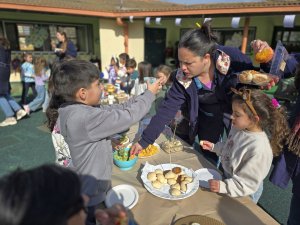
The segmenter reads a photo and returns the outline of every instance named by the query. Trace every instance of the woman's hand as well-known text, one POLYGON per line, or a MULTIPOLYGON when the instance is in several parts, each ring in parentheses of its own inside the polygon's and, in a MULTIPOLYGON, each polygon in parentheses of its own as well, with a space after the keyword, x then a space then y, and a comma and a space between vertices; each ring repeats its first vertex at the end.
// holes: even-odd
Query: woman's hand
POLYGON ((254 56, 255 55, 259 52, 261 52, 264 48, 268 48, 270 47, 267 42, 263 41, 258 39, 259 40, 253 40, 250 45, 251 45, 252 48, 254 52, 254 56))
POLYGON ((139 143, 134 143, 136 144, 132 145, 130 152, 130 156, 131 155, 139 154, 140 150, 141 152, 143 148, 142 147, 139 143))
POLYGON ((220 191, 220 181, 218 180, 211 179, 207 182, 209 182, 210 190, 213 192, 219 193, 220 191))
POLYGON ((120 204, 116 204, 111 207, 106 209, 97 209, 95 212, 95 216, 97 221, 99 221, 101 225, 115 225, 120 224, 120 225, 124 224, 128 224, 128 215, 126 210, 124 206, 120 204))
POLYGON ((214 144, 210 142, 205 140, 201 140, 200 143, 199 143, 202 148, 202 149, 206 150, 211 151, 213 150, 214 144))
POLYGON ((153 93, 155 95, 157 94, 162 87, 163 77, 159 79, 158 79, 152 84, 151 85, 149 81, 147 81, 147 89, 153 93))

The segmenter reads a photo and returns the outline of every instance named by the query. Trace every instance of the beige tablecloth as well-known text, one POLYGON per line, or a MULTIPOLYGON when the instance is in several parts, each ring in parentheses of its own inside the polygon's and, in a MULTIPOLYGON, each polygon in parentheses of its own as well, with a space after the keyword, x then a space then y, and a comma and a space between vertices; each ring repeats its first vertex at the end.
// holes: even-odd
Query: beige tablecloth
MULTIPOLYGON (((150 193, 144 188, 141 178, 141 170, 147 160, 150 164, 156 165, 170 162, 170 158, 168 154, 161 150, 158 154, 149 158, 139 159, 136 165, 129 171, 121 171, 118 167, 114 166, 113 171, 112 182, 113 186, 121 184, 128 184, 134 186, 137 190, 139 194, 139 198, 138 202, 131 211, 135 220, 140 225, 166 225, 171 224, 178 219, 190 215, 204 215, 218 220, 229 225, 254 225, 269 224, 267 225, 279 224, 261 208, 252 202, 249 197, 232 198, 224 195, 213 193, 206 189, 199 188, 195 194, 188 198, 175 201, 163 199, 155 196, 150 193)), ((171 162, 196 170, 202 168, 211 168, 216 169, 213 165, 208 162, 203 156, 191 148, 185 148, 184 151, 171 154, 171 162)), ((129 136, 132 140, 136 126, 129 130, 129 136)), ((160 143, 166 139, 162 134, 156 142, 160 143)))

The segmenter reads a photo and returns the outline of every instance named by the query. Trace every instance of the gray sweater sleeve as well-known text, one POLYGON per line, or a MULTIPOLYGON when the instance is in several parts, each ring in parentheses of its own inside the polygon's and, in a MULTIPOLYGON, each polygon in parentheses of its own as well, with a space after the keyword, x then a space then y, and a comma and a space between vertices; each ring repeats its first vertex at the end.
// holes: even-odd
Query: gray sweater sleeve
POLYGON ((88 114, 85 118, 85 126, 89 137, 92 141, 96 141, 110 136, 125 130, 140 120, 146 115, 150 108, 152 103, 155 99, 155 95, 151 92, 147 90, 144 94, 132 99, 128 102, 119 106, 117 106, 106 108, 91 108, 88 114))

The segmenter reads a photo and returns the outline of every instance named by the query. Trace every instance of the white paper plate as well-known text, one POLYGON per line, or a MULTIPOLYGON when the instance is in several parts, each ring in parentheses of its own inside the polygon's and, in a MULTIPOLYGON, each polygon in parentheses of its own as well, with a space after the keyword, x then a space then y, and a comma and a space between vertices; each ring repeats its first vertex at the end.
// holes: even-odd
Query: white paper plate
POLYGON ((201 168, 203 169, 196 170, 195 172, 199 181, 199 185, 202 187, 207 188, 209 188, 209 185, 208 180, 212 179, 221 180, 222 180, 222 178, 221 174, 217 171, 213 169, 201 168))
POLYGON ((192 170, 177 164, 168 164, 152 165, 147 162, 146 163, 144 167, 143 166, 141 178, 144 184, 144 187, 152 194, 156 196, 164 199, 173 200, 178 200, 187 198, 193 195, 197 191, 199 187, 199 183, 196 176, 195 172, 192 170), (169 193, 170 187, 167 183, 160 188, 162 189, 157 189, 153 188, 151 183, 152 182, 147 179, 147 174, 150 172, 154 172, 156 168, 157 169, 166 170, 170 170, 175 167, 180 167, 184 173, 191 177, 193 177, 193 182, 187 184, 187 189, 186 193, 184 193, 178 196, 173 196, 169 193))
POLYGON ((105 203, 107 207, 111 207, 113 205, 117 203, 123 204, 124 206, 125 207, 129 209, 133 208, 137 203, 138 201, 139 195, 137 191, 133 186, 125 184, 124 184, 113 187, 109 192, 108 191, 105 201, 105 203))

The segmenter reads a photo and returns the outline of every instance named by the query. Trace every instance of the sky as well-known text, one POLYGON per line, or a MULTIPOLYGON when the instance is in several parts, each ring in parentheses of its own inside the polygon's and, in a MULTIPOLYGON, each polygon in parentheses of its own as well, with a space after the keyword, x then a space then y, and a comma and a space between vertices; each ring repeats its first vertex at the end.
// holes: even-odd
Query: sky
POLYGON ((220 3, 225 3, 248 2, 260 2, 263 0, 162 0, 160 1, 169 2, 183 4, 203 4, 220 3))

